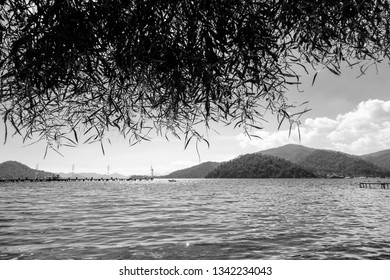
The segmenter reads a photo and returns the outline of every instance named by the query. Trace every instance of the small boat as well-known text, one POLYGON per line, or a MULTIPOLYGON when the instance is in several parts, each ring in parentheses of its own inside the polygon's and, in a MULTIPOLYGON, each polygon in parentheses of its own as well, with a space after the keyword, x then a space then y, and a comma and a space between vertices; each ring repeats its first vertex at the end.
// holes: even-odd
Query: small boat
POLYGON ((176 182, 176 180, 174 179, 170 179, 167 181, 172 182, 176 182))

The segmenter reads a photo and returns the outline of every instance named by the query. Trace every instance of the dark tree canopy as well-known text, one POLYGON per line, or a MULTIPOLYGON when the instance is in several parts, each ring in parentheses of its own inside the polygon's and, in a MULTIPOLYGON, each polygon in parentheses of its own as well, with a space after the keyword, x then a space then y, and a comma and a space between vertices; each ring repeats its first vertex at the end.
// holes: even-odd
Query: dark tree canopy
POLYGON ((232 160, 222 163, 216 168, 208 174, 207 173, 206 178, 311 178, 315 177, 314 173, 298 165, 284 159, 267 155, 258 154, 248 154, 240 156, 232 160))
POLYGON ((196 131, 197 124, 204 124, 208 127, 212 122, 223 122, 241 127, 250 134, 250 127, 259 128, 266 110, 274 113, 280 121, 297 122, 301 112, 291 113, 293 105, 285 97, 287 86, 300 83, 298 70, 327 68, 333 73, 340 74, 341 63, 359 66, 363 73, 367 67, 389 57, 390 9, 388 0, 164 0, 0 0, 0 83, 0 113, 5 123, 12 126, 25 140, 37 135, 51 147, 56 144, 77 144, 81 132, 86 142, 101 141, 109 129, 116 129, 134 143, 147 138, 150 130, 162 135, 185 136, 185 143, 194 136, 200 140, 203 136, 196 131))

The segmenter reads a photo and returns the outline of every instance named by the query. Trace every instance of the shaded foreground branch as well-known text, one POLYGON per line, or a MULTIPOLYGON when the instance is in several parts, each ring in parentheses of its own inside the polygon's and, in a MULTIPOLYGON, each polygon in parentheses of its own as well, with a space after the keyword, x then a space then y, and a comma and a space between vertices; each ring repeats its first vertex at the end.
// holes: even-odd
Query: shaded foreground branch
POLYGON ((300 83, 300 76, 295 72, 299 68, 327 69, 337 75, 341 73, 341 63, 359 64, 363 73, 367 66, 389 57, 389 1, 375 0, 314 1, 310 0, 261 0, 257 1, 237 0, 175 0, 146 1, 38 0, 0 0, 0 114, 6 125, 10 125, 26 140, 34 138, 47 141, 49 147, 56 145, 77 145, 82 134, 85 142, 101 141, 110 129, 116 129, 127 138, 131 144, 147 139, 152 130, 161 135, 183 137, 186 145, 193 138, 207 141, 195 128, 200 124, 208 126, 215 121, 242 128, 250 135, 251 128, 260 129, 265 112, 269 111, 276 115, 280 123, 286 120, 299 125, 299 116, 307 110, 300 108, 297 113, 292 113, 293 103, 289 103, 285 95, 288 86, 300 83))

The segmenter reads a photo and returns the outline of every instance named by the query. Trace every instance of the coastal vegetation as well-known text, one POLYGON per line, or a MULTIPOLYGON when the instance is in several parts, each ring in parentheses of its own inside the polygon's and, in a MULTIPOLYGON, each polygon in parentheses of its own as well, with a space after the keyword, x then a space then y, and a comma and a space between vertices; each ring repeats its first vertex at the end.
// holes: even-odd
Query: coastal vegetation
POLYGON ((305 157, 309 156, 312 152, 316 151, 316 149, 311 148, 300 145, 290 144, 283 146, 269 149, 262 151, 258 152, 264 155, 269 155, 285 159, 286 160, 290 161, 297 164, 301 162, 305 157))
POLYGON ((8 161, 0 163, 0 180, 8 180, 27 179, 25 178, 32 179, 77 179, 81 180, 94 178, 95 179, 127 179, 131 178, 134 179, 150 178, 150 175, 139 175, 125 176, 121 174, 117 173, 106 174, 92 173, 54 173, 36 169, 31 168, 24 164, 16 161, 8 161))
POLYGON ((291 165, 276 164, 274 159, 284 159, 287 163, 292 163, 306 171, 306 173, 295 173, 295 177, 300 176, 304 177, 308 174, 313 174, 317 177, 330 177, 334 176, 341 177, 390 177, 390 164, 386 164, 386 157, 389 153, 389 150, 379 152, 367 155, 357 156, 330 150, 320 150, 299 145, 289 144, 287 145, 262 151, 257 154, 263 156, 255 156, 256 154, 244 155, 241 160, 235 159, 228 164, 224 163, 215 166, 205 163, 181 170, 173 172, 166 177, 173 178, 185 178, 199 178, 198 174, 205 174, 205 166, 208 166, 210 172, 204 177, 232 177, 251 178, 252 176, 267 177, 273 177, 290 175, 294 176, 290 169, 291 165), (217 167, 220 168, 217 172, 217 167), (262 171, 257 171, 262 168, 262 171))
POLYGON ((8 161, 0 163, 0 179, 12 179, 23 178, 40 179, 45 178, 52 177, 55 175, 52 173, 41 170, 33 169, 21 163, 14 161, 8 161))
POLYGON ((383 150, 385 151, 381 151, 373 153, 366 155, 361 156, 362 159, 371 163, 384 169, 390 170, 390 150, 383 150))
POLYGON ((82 0, 78 1, 0 0, 0 115, 6 126, 6 140, 10 127, 26 141, 42 140, 47 142, 47 147, 54 149, 61 145, 75 146, 80 142, 104 142, 108 131, 116 130, 133 144, 149 139, 152 131, 164 137, 178 136, 187 146, 191 139, 208 142, 202 130, 211 127, 216 122, 242 128, 249 136, 252 129, 260 129, 266 112, 273 112, 280 124, 286 121, 291 125, 299 125, 299 116, 308 110, 305 105, 299 106, 287 99, 285 94, 290 86, 299 86, 301 72, 312 76, 313 84, 322 68, 339 76, 344 66, 357 67, 364 73, 369 67, 389 58, 390 10, 389 0, 352 0, 330 1, 292 0, 251 1, 243 0, 124 1, 120 0, 104 1, 82 0))
POLYGON ((339 176, 356 177, 366 176, 369 177, 381 177, 390 176, 390 171, 382 168, 364 160, 356 156, 349 155, 344 153, 331 151, 321 150, 316 150, 302 160, 299 165, 313 172, 320 177, 324 177, 330 174, 335 174, 339 176))
POLYGON ((206 162, 198 165, 183 169, 175 171, 165 176, 161 176, 164 178, 205 178, 207 174, 208 174, 220 165, 222 163, 214 162, 206 162))
MULTIPOLYGON (((367 155, 357 156, 329 150, 319 150, 299 145, 295 145, 289 144, 281 147, 265 150, 258 153, 242 155, 232 160, 225 162, 207 162, 187 168, 177 170, 159 178, 295 178, 320 177, 390 177, 390 165, 383 160, 385 156, 389 154, 389 150, 379 152, 367 155), (382 166, 378 165, 382 162, 382 166)), ((52 173, 32 169, 18 162, 9 161, 0 164, 0 179, 36 178, 52 177, 52 173)), ((60 173, 59 175, 64 178, 109 178, 113 177, 118 178, 128 178, 129 176, 125 176, 118 174, 105 175, 93 173, 79 173, 75 174, 69 173, 60 173)), ((130 176, 134 178, 150 177, 144 175, 142 176, 130 176)))
POLYGON ((263 178, 280 177, 295 177, 301 176, 305 178, 308 174, 318 177, 390 177, 390 164, 381 166, 375 163, 381 160, 389 151, 384 151, 373 154, 358 156, 352 155, 330 150, 319 150, 299 145, 289 144, 283 146, 262 151, 256 154, 244 155, 226 163, 221 163, 213 165, 205 163, 181 170, 173 172, 166 176, 170 178, 199 178, 200 174, 206 177, 251 178, 255 176, 263 178), (291 166, 298 167, 306 172, 297 172, 291 166), (280 159, 284 160, 283 164, 277 161, 280 159), (368 157, 370 161, 365 160, 368 157))
POLYGON ((334 175, 352 177, 359 177, 363 176, 378 177, 390 177, 390 161, 387 165, 386 156, 390 154, 388 150, 366 155, 358 156, 348 154, 330 150, 321 150, 310 148, 300 145, 289 144, 284 146, 259 152, 263 154, 277 156, 283 158, 299 165, 313 172, 320 177, 324 177, 334 175))
POLYGON ((246 154, 238 157, 232 160, 223 163, 205 177, 208 178, 306 178, 315 177, 314 174, 295 164, 280 158, 258 154, 246 154))

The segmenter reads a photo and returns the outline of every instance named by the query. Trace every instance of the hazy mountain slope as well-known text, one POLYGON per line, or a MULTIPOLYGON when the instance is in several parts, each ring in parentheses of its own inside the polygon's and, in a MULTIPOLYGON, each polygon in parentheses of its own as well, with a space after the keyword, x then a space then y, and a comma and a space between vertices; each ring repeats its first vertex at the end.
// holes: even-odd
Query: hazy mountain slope
MULTIPOLYGON (((314 173, 319 176, 326 176, 334 174, 344 176, 358 177, 363 176, 372 176, 377 177, 390 176, 389 169, 390 171, 390 150, 383 151, 359 157, 343 153, 330 150, 320 150, 299 145, 290 144, 280 147, 266 150, 255 153, 258 155, 271 156, 283 159, 300 166, 305 169, 314 173)), ((193 167, 173 172, 165 177, 174 178, 201 178, 207 175, 206 171, 202 171, 200 175, 194 175, 202 165, 198 165, 193 167)), ((221 176, 211 172, 210 176, 217 177, 222 176, 244 176, 233 170, 228 172, 225 170, 221 176), (226 175, 225 172, 229 173, 231 175, 226 175)), ((240 172, 246 176, 255 176, 253 172, 249 174, 245 169, 240 167, 240 172)), ((277 176, 272 172, 263 176, 277 176)), ((264 170, 268 170, 266 166, 261 165, 264 170)), ((272 162, 269 168, 273 169, 272 162)), ((233 164, 234 168, 239 167, 233 164)), ((214 163, 217 167, 219 163, 214 163)), ((223 168, 226 169, 226 164, 223 168)), ((211 169, 215 168, 214 165, 211 169)))
POLYGON ((375 176, 373 177, 389 176, 390 172, 387 171, 379 167, 356 156, 351 155, 343 153, 326 150, 317 150, 301 160, 298 164, 303 167, 314 172, 315 173, 322 176, 330 174, 335 174, 345 176, 351 176, 355 177, 362 176, 375 176))
POLYGON ((301 145, 289 144, 287 145, 258 152, 264 155, 276 156, 277 157, 296 163, 300 162, 306 157, 315 151, 317 150, 315 149, 306 147, 301 145))
POLYGON ((213 171, 206 176, 208 178, 297 178, 314 177, 314 174, 293 163, 277 157, 256 153, 254 154, 247 154, 221 164, 213 171))
POLYGON ((78 179, 91 178, 101 178, 106 179, 115 178, 122 179, 127 178, 130 176, 125 176, 121 174, 118 173, 108 174, 88 173, 57 173, 63 178, 75 178, 77 177, 78 179))
POLYGON ((205 178, 206 175, 212 171, 221 164, 217 162, 207 162, 188 168, 175 171, 167 175, 161 177, 168 178, 205 178))
POLYGON ((5 161, 7 162, 0 163, 0 178, 5 179, 32 178, 30 179, 38 178, 53 177, 54 173, 47 172, 40 170, 36 170, 16 161, 5 161))
POLYGON ((365 155, 359 157, 382 168, 388 170, 390 170, 390 150, 385 150, 365 155))

